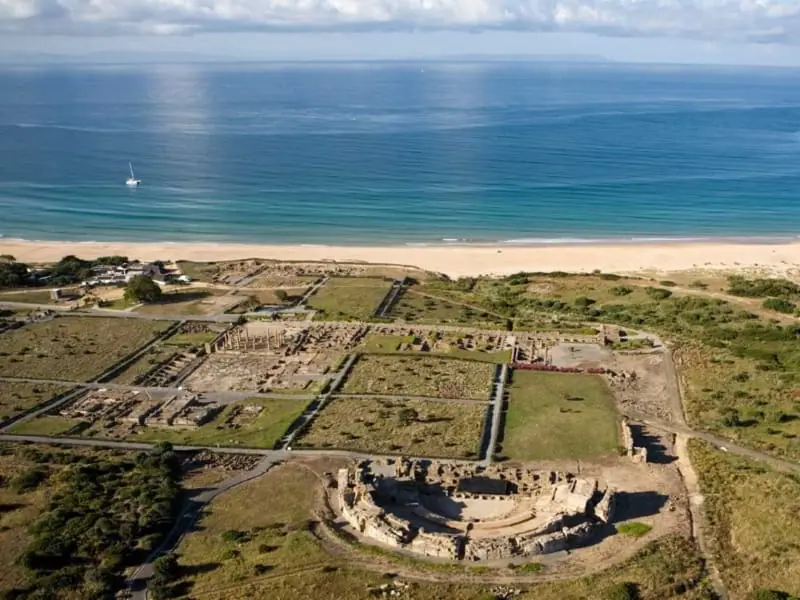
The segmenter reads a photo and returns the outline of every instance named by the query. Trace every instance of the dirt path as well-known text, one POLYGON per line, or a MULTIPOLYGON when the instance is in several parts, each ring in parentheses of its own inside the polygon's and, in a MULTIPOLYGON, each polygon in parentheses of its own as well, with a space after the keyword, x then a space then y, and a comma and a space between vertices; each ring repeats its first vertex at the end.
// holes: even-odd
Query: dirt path
MULTIPOLYGON (((677 468, 686 489, 688 501, 692 535, 706 561, 706 565, 715 593, 720 600, 727 600, 727 592, 723 581, 715 564, 704 533, 705 520, 702 508, 703 498, 700 490, 698 476, 692 465, 688 449, 689 435, 675 431, 675 449, 678 459, 677 468)), ((668 395, 668 402, 675 422, 681 428, 691 432, 686 424, 682 390, 675 367, 672 349, 667 349, 664 362, 665 373, 667 380, 666 390, 668 395)))

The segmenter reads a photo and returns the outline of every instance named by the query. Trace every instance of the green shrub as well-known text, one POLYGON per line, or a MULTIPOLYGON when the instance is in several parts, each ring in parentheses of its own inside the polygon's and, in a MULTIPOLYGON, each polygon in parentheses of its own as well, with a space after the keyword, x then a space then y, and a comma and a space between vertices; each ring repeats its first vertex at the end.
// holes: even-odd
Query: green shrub
POLYGON ((29 469, 19 475, 13 480, 12 485, 13 489, 19 493, 26 493, 36 490, 42 483, 48 479, 49 475, 49 470, 43 466, 37 466, 29 469))
POLYGON ((659 285, 666 287, 674 287, 677 285, 674 281, 668 280, 664 280, 659 282, 659 285))
POLYGON ((658 301, 668 299, 672 294, 672 292, 663 288, 647 287, 645 291, 649 297, 653 299, 658 301))
POLYGON ((601 597, 604 600, 638 600, 640 598, 636 584, 628 582, 621 582, 612 585, 605 589, 601 597))
POLYGON ((774 590, 760 589, 755 591, 749 596, 749 600, 793 600, 791 596, 787 593, 774 590))
POLYGON ((787 314, 793 314, 797 308, 797 305, 787 300, 779 298, 768 298, 762 302, 762 307, 766 309, 787 314))
POLYGON ((617 527, 617 531, 622 534, 634 537, 640 537, 648 533, 652 528, 651 526, 640 522, 631 522, 622 524, 617 527))
POLYGON ((630 294, 634 291, 631 287, 620 285, 621 286, 616 286, 610 289, 610 291, 613 295, 620 296, 625 296, 630 294))

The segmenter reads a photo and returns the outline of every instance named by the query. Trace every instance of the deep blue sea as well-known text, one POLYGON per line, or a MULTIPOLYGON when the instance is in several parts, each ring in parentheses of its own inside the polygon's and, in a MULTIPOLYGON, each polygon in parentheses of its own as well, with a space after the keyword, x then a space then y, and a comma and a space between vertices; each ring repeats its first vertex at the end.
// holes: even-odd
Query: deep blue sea
POLYGON ((122 67, 3 67, 0 71, 0 235, 10 238, 73 240, 149 240, 290 243, 373 244, 617 239, 788 236, 800 235, 800 72, 791 70, 515 63, 363 63, 355 64, 178 65, 122 67), (132 161, 143 186, 127 190, 128 161, 132 161))

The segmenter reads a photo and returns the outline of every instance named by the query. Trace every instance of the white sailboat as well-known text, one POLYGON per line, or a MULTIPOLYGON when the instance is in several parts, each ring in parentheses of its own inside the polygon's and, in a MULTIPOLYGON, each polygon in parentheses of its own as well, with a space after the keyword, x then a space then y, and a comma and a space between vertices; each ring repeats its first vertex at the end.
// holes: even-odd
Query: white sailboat
POLYGON ((141 182, 140 180, 135 178, 134 169, 133 171, 132 163, 129 162, 130 176, 126 181, 126 185, 130 187, 138 187, 141 182))

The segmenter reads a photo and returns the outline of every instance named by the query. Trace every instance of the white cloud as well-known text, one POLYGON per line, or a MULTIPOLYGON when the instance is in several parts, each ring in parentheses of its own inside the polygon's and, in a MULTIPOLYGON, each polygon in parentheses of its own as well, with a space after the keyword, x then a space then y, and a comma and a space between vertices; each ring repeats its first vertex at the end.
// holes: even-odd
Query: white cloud
POLYGON ((205 31, 268 30, 284 31, 413 29, 428 30, 487 30, 500 29, 589 32, 615 36, 672 36, 699 39, 776 42, 800 44, 800 0, 0 0, 0 32, 85 34, 134 33, 174 34, 205 31))

